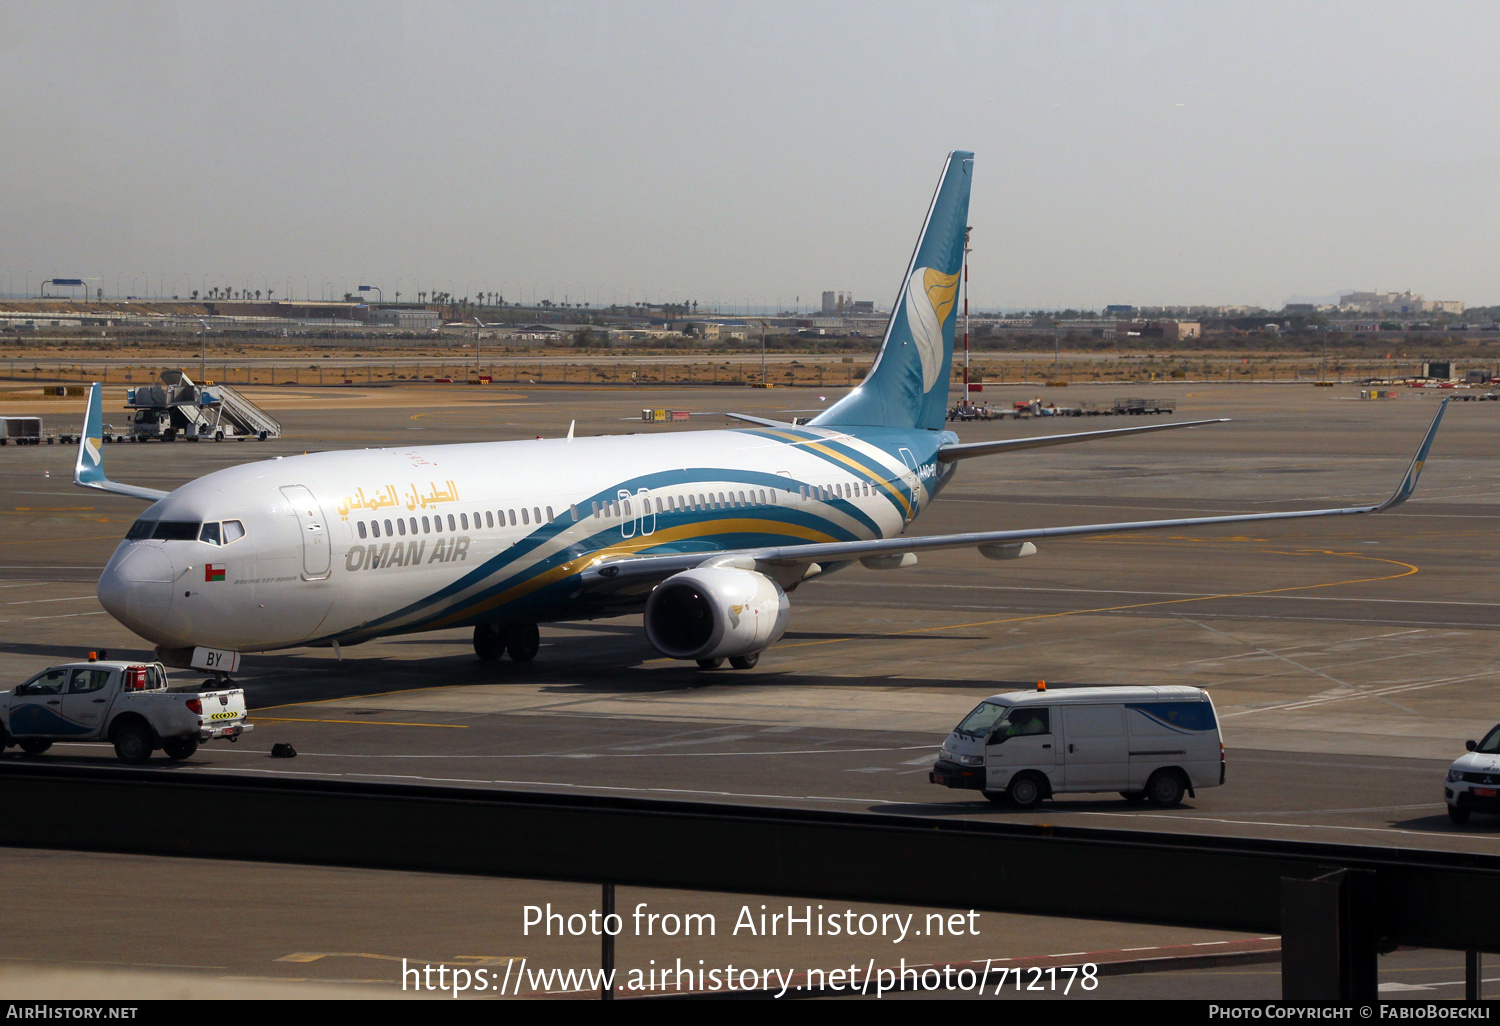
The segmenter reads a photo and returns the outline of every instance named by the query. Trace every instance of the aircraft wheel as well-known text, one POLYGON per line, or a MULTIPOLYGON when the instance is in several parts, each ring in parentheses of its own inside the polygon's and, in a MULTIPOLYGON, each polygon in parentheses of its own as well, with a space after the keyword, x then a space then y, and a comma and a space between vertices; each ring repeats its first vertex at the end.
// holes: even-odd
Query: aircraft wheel
POLYGON ((760 653, 756 652, 745 655, 730 657, 729 662, 731 668, 739 670, 745 670, 754 668, 757 664, 760 657, 760 653))
POLYGON ((711 659, 700 659, 696 660, 698 668, 704 670, 715 670, 721 668, 724 662, 723 658, 713 658, 711 659))
POLYGON ((492 662, 501 659, 505 652, 505 639, 497 626, 490 624, 480 624, 475 626, 473 634, 473 644, 476 655, 481 662, 492 662))
POLYGON ((512 659, 518 662, 528 662, 534 659, 539 649, 539 631, 536 623, 513 625, 506 631, 506 650, 512 659))

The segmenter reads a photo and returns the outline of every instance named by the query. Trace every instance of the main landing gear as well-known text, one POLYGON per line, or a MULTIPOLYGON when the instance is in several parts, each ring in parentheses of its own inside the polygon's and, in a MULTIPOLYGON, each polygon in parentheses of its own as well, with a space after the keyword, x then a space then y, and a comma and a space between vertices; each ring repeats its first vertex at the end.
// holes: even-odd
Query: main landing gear
POLYGON ((539 631, 537 625, 532 623, 506 625, 480 624, 474 627, 473 644, 476 655, 483 662, 493 662, 508 654, 515 662, 528 662, 535 658, 539 649, 539 631))
MULTIPOLYGON (((760 653, 756 652, 745 655, 729 657, 728 661, 731 668, 741 670, 751 669, 756 666, 760 657, 760 653)), ((700 659, 696 661, 699 668, 705 670, 715 670, 723 667, 724 659, 720 658, 700 659)))

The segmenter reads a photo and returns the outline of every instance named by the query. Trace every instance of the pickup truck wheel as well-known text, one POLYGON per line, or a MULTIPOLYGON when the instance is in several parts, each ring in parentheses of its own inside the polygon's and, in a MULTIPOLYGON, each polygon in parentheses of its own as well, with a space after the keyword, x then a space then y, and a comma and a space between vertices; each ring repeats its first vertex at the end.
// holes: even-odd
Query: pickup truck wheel
POLYGON ((142 723, 126 723, 117 729, 114 739, 114 745, 118 759, 126 764, 137 765, 148 762, 153 749, 152 738, 149 728, 142 723))
POLYGON ((52 741, 37 739, 26 739, 19 741, 19 746, 23 752, 29 755, 39 755, 47 751, 52 745, 52 741))
POLYGON ((199 744, 196 738, 176 738, 163 741, 163 749, 168 758, 175 760, 184 760, 191 757, 198 750, 199 744))
POLYGON ((1036 808, 1044 798, 1044 789, 1039 779, 1033 773, 1021 773, 1012 779, 1007 790, 1010 803, 1020 809, 1027 810, 1036 808))
POLYGON ((1172 807, 1180 804, 1186 789, 1181 775, 1176 770, 1159 770, 1148 780, 1145 793, 1148 801, 1153 805, 1159 807, 1172 807))
POLYGON ((1451 805, 1448 805, 1447 810, 1448 816, 1453 823, 1458 824, 1464 824, 1468 822, 1470 818, 1470 810, 1451 805))

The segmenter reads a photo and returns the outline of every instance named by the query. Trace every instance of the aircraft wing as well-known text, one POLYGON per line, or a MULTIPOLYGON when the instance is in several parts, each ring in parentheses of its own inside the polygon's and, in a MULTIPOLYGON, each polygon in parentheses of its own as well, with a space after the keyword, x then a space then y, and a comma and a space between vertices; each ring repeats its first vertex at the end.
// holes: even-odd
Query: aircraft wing
POLYGON ((102 385, 96 382, 92 384, 87 406, 83 432, 80 438, 73 479, 75 485, 127 496, 145 501, 154 502, 166 496, 169 492, 115 482, 105 475, 102 464, 103 426, 102 413, 102 385))
POLYGON ((604 560, 583 572, 584 587, 646 584, 701 565, 723 565, 760 570, 774 577, 786 577, 785 570, 821 562, 844 562, 872 557, 894 557, 926 550, 976 548, 989 559, 1013 558, 1036 551, 1029 543, 1036 539, 1093 535, 1385 512, 1400 505, 1412 496, 1449 400, 1444 399, 1400 483, 1387 500, 1377 504, 1307 510, 1032 528, 1011 530, 755 548, 720 552, 652 555, 604 560))

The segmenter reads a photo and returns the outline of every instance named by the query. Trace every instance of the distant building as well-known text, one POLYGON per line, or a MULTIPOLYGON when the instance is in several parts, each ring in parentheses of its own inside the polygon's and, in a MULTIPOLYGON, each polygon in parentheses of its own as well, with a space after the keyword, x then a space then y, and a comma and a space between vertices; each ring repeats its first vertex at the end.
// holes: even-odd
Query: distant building
POLYGON ((1419 314, 1426 313, 1463 314, 1464 302, 1455 300, 1427 301, 1421 294, 1402 292, 1358 292, 1340 295, 1338 306, 1341 311, 1371 314, 1419 314))
POLYGON ((427 330, 440 327, 443 321, 437 312, 423 308, 389 307, 373 307, 368 309, 363 318, 369 325, 391 327, 403 330, 427 330))
POLYGON ((1136 337, 1169 341, 1179 341, 1201 337, 1201 322, 1184 322, 1173 320, 1136 320, 1116 322, 1115 331, 1116 337, 1136 337))
POLYGON ((836 293, 832 291, 823 291, 822 298, 821 313, 826 316, 834 316, 837 312, 837 300, 836 293))

